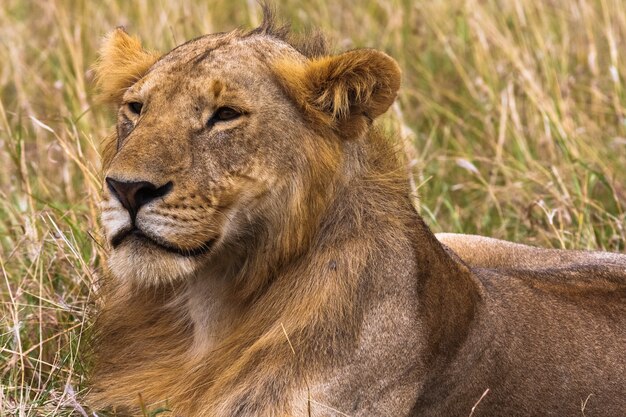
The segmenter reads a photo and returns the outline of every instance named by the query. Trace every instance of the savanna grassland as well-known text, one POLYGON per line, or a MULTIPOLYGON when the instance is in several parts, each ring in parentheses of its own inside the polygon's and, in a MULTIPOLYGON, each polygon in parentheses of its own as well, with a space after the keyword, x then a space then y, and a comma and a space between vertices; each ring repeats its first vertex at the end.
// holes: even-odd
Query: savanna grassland
MULTIPOLYGON (((435 231, 475 233, 550 247, 626 250, 626 6, 622 0, 456 0, 418 1, 396 0, 313 0, 305 2, 276 1, 278 13, 296 32, 318 27, 328 34, 336 51, 359 47, 382 49, 397 59, 403 70, 403 86, 396 104, 382 122, 387 130, 403 140, 422 214, 435 231)), ((261 9, 255 1, 229 0, 166 1, 0 0, 0 416, 93 416, 81 399, 90 365, 88 353, 90 327, 97 305, 96 296, 106 246, 97 222, 97 204, 101 181, 98 162, 99 140, 112 130, 113 113, 95 104, 91 68, 102 36, 120 24, 141 37, 148 49, 166 51, 177 44, 201 34, 257 25, 261 9)))

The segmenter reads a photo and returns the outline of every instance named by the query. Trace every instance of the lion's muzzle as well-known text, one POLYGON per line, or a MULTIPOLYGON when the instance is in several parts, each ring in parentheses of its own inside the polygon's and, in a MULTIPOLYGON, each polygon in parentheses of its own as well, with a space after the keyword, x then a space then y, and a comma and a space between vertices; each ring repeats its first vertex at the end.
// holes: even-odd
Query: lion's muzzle
POLYGON ((107 176, 106 181, 108 188, 111 193, 122 205, 130 214, 132 223, 135 223, 136 216, 140 208, 144 205, 158 198, 163 197, 171 191, 173 187, 173 183, 171 181, 161 186, 157 186, 147 181, 128 182, 120 181, 107 176))

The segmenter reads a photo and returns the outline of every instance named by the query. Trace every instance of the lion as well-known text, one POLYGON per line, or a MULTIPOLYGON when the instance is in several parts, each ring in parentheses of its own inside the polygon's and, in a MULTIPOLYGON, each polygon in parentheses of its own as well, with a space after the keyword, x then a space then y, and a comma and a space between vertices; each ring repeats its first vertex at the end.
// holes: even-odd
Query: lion
POLYGON ((103 187, 101 221, 109 249, 108 270, 101 296, 101 310, 95 324, 94 361, 89 402, 94 408, 109 408, 121 415, 144 415, 147 409, 184 417, 329 416, 571 416, 618 416, 626 413, 626 255, 591 256, 579 252, 572 263, 565 251, 561 261, 543 268, 517 261, 517 254, 528 256, 518 246, 502 252, 511 257, 498 265, 471 259, 472 243, 461 251, 469 264, 437 239, 414 208, 404 159, 396 141, 377 128, 374 121, 391 106, 401 85, 399 65, 384 52, 364 48, 330 55, 321 36, 296 37, 267 13, 260 28, 207 35, 187 42, 162 55, 144 50, 138 39, 117 28, 104 41, 95 70, 102 100, 117 109, 117 129, 103 144, 103 187))

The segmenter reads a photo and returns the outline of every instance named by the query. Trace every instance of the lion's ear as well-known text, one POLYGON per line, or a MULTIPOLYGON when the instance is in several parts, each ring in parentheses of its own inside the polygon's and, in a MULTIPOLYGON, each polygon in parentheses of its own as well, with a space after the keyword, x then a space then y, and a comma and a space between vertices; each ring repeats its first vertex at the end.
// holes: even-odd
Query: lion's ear
POLYGON ((316 119, 329 124, 345 137, 359 137, 366 129, 371 121, 386 111, 395 99, 400 85, 401 73, 397 62, 383 52, 369 49, 359 49, 332 56, 323 57, 302 63, 284 62, 277 63, 277 74, 287 90, 307 113, 316 119))
POLYGON ((137 81, 145 75, 148 70, 159 58, 158 54, 144 50, 137 38, 129 35, 122 28, 118 28, 106 36, 100 50, 98 59, 94 67, 96 84, 99 91, 99 99, 110 104, 119 105, 125 91, 137 81))

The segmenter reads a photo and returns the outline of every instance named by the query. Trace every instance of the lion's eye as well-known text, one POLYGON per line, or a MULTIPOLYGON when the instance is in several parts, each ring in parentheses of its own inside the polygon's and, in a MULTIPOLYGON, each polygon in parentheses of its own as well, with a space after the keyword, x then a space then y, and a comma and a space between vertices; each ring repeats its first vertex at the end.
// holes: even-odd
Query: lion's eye
POLYGON ((143 104, 139 102, 130 102, 129 104, 128 102, 128 107, 132 113, 137 114, 135 115, 140 115, 142 110, 143 104))
POLYGON ((217 109, 214 114, 212 118, 213 122, 223 121, 227 121, 235 119, 242 114, 238 111, 229 107, 222 107, 217 109))

